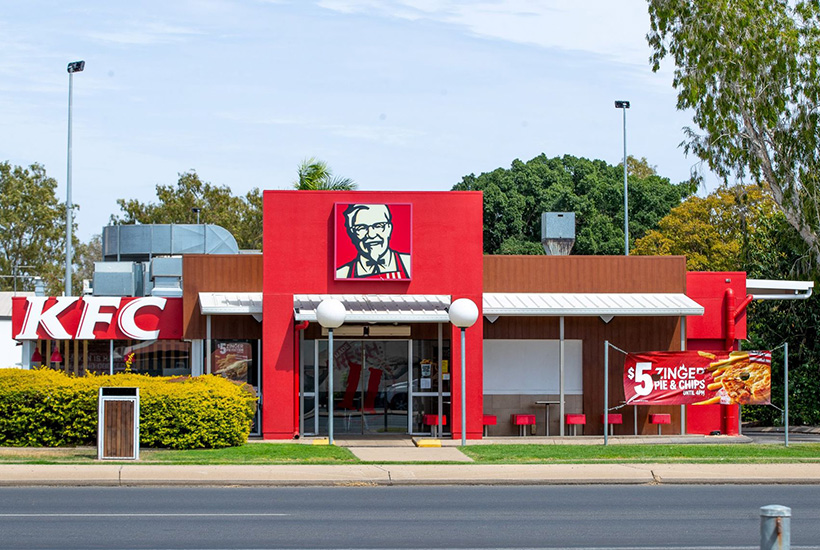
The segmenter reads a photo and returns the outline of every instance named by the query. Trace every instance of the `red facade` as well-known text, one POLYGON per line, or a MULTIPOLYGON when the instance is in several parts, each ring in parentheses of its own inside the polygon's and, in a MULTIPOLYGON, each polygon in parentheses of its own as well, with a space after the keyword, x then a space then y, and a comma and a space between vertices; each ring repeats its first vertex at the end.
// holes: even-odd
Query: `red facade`
MULTIPOLYGON (((298 432, 298 365, 295 361, 298 337, 294 321, 293 300, 295 294, 431 294, 449 295, 452 299, 469 298, 481 308, 483 287, 483 206, 481 192, 397 192, 265 191, 264 196, 264 268, 263 291, 264 326, 263 391, 263 437, 270 439, 292 439, 298 432), (412 204, 412 277, 408 279, 364 280, 336 280, 336 203, 412 204)), ((478 439, 482 433, 482 325, 480 321, 467 331, 466 380, 467 438, 478 439)), ((460 433, 460 371, 453 368, 453 433, 460 433)), ((451 332, 453 366, 461 363, 460 335, 452 325, 445 329, 451 332)))

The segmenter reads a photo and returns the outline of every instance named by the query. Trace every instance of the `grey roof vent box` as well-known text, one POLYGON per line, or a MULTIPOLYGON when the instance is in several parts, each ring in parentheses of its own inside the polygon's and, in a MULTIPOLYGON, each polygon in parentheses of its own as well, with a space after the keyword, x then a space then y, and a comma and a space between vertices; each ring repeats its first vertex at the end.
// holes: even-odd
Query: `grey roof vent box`
POLYGON ((147 261, 156 256, 191 254, 237 254, 239 250, 235 238, 225 229, 219 226, 202 224, 164 224, 136 225, 130 224, 108 226, 103 228, 102 240, 104 261, 147 261))
POLYGON ((541 242, 547 255, 569 255, 575 243, 575 216, 574 212, 543 212, 541 220, 541 242))

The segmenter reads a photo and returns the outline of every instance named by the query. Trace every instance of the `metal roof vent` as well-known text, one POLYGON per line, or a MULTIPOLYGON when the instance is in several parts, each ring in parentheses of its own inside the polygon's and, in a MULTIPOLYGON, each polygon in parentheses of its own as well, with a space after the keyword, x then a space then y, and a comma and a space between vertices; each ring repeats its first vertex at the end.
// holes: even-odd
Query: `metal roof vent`
POLYGON ((543 212, 541 219, 541 242, 547 255, 569 255, 575 243, 575 216, 574 212, 543 212))
POLYGON ((108 226, 102 229, 103 261, 148 261, 155 256, 193 254, 237 254, 239 250, 235 238, 225 229, 217 225, 170 224, 130 225, 108 226))

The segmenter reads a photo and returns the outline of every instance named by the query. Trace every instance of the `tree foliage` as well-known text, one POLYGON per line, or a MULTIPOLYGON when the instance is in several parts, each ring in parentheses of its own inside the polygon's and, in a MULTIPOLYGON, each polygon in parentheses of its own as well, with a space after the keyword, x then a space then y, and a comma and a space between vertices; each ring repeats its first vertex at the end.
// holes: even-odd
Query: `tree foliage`
MULTIPOLYGON (((623 221, 623 168, 610 165, 603 161, 566 156, 549 159, 543 154, 526 162, 515 160, 509 169, 500 168, 477 176, 469 174, 452 190, 479 190, 484 192, 484 252, 490 254, 544 254, 540 242, 540 221, 542 212, 574 212, 576 217, 576 241, 573 254, 622 254, 624 246, 623 221)), ((640 238, 685 197, 696 190, 692 183, 671 184, 668 179, 658 176, 646 162, 628 158, 628 171, 633 164, 642 175, 630 174, 628 178, 630 217, 630 241, 640 238)))
POLYGON ((5 275, 0 280, 0 288, 7 290, 14 289, 14 280, 9 277, 15 273, 31 276, 17 279, 17 289, 33 290, 33 276, 42 277, 50 294, 59 295, 64 290, 65 256, 65 229, 66 207, 56 197, 57 180, 47 176, 45 168, 37 163, 26 168, 3 162, 0 166, 0 274, 5 275))
MULTIPOLYGON (((687 259, 687 269, 691 271, 728 271, 748 268, 752 254, 751 247, 757 246, 771 217, 775 215, 776 205, 767 191, 759 186, 738 186, 722 187, 706 197, 691 196, 678 206, 659 222, 658 229, 649 231, 645 236, 637 241, 633 253, 640 255, 685 255, 687 259)), ((785 221, 781 213, 780 220, 785 221)))
POLYGON ((649 0, 651 27, 647 39, 651 48, 653 69, 658 70, 663 59, 669 55, 675 62, 674 85, 678 92, 677 108, 693 110, 696 129, 687 128, 685 148, 706 161, 709 167, 729 182, 730 178, 751 179, 753 183, 765 181, 791 226, 796 230, 820 263, 820 111, 820 4, 815 0, 759 0, 752 2, 732 2, 725 0, 649 0))
MULTIPOLYGON (((689 270, 746 271, 748 278, 781 280, 786 279, 802 280, 816 278, 816 267, 806 245, 764 188, 753 185, 720 188, 705 198, 690 197, 659 223, 659 228, 637 242, 634 250, 635 254, 685 254, 689 270)), ((797 424, 815 424, 820 422, 820 342, 816 337, 820 324, 820 302, 814 296, 806 300, 791 300, 753 301, 748 308, 748 341, 743 344, 745 349, 775 349, 787 340, 790 344, 790 420, 797 424)), ((750 406, 742 408, 744 421, 756 421, 769 425, 780 423, 783 404, 783 355, 781 349, 774 352, 772 366, 772 401, 775 406, 750 406)))
POLYGON ((355 190, 358 186, 352 179, 332 175, 332 171, 326 162, 311 157, 302 161, 298 168, 298 176, 293 185, 295 189, 302 190, 355 190))
POLYGON ((262 249, 262 195, 260 189, 254 188, 244 197, 234 196, 228 186, 217 186, 202 181, 197 173, 193 170, 180 174, 176 185, 156 185, 158 203, 143 203, 136 199, 118 199, 117 203, 123 212, 122 216, 111 215, 111 224, 168 224, 172 223, 187 224, 197 223, 197 214, 193 209, 200 208, 200 223, 214 224, 227 229, 236 239, 240 249, 262 249))

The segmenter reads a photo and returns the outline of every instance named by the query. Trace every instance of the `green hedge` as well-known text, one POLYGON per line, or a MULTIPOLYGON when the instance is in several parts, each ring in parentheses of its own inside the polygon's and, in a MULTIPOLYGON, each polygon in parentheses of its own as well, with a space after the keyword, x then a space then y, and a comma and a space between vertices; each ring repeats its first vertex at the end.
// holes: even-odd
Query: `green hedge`
POLYGON ((30 370, 0 369, 0 446, 63 446, 96 445, 98 388, 120 386, 140 388, 140 446, 180 449, 229 447, 246 443, 256 406, 256 397, 249 385, 240 386, 219 376, 161 378, 135 374, 75 377, 47 369, 30 370))

